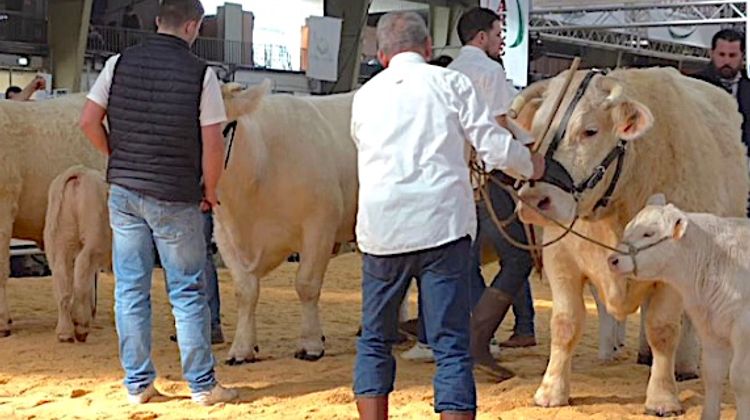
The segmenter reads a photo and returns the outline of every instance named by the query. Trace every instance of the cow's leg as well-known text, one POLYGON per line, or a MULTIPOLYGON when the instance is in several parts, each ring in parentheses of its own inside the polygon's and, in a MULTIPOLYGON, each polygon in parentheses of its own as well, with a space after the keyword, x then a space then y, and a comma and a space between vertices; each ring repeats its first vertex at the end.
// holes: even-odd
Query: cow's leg
POLYGON ((72 319, 73 299, 74 289, 73 291, 74 276, 73 263, 72 248, 67 245, 62 245, 55 251, 55 255, 50 255, 50 259, 55 297, 58 305, 58 320, 56 328, 56 334, 59 342, 74 342, 74 327, 72 319))
POLYGON ((714 343, 706 342, 706 348, 702 355, 703 365, 703 378, 705 398, 701 419, 705 420, 720 419, 720 407, 724 381, 726 377, 732 354, 731 349, 714 343))
MULTIPOLYGON (((733 352, 729 377, 731 385, 735 395, 737 412, 736 418, 739 420, 750 420, 750 375, 747 374, 750 372, 750 314, 745 313, 739 316, 735 323, 732 333, 731 339, 733 352)), ((706 348, 704 352, 709 351, 706 348)))
POLYGON ((573 351, 581 337, 585 315, 585 310, 583 296, 583 278, 572 273, 562 273, 562 264, 550 264, 545 257, 545 265, 548 269, 553 303, 551 322, 551 340, 550 359, 541 384, 534 396, 534 400, 537 405, 546 407, 569 405, 571 365, 573 351))
POLYGON ((251 269, 250 264, 242 255, 240 250, 235 244, 232 237, 228 235, 221 221, 222 212, 219 208, 215 222, 215 238, 224 262, 230 272, 235 285, 235 294, 237 306, 237 324, 233 341, 226 361, 227 365, 239 365, 256 361, 256 354, 259 350, 257 343, 257 335, 255 315, 259 294, 259 276, 256 274, 257 270, 251 269))
POLYGON ((681 324, 682 304, 680 297, 667 285, 657 285, 651 299, 646 322, 647 326, 647 336, 653 355, 653 363, 651 369, 651 373, 647 389, 646 412, 653 415, 662 416, 678 415, 683 412, 678 396, 674 373, 676 348, 679 340, 681 324))
POLYGON ((230 365, 239 365, 245 363, 251 363, 257 361, 256 354, 259 350, 257 342, 257 330, 255 314, 259 295, 259 278, 254 273, 238 271, 230 268, 235 283, 237 304, 237 325, 233 342, 228 355, 226 363, 230 365))
POLYGON ((399 323, 401 323, 405 322, 409 320, 409 297, 408 299, 409 294, 409 290, 407 288, 407 292, 399 308, 399 323))
POLYGON ((640 322, 639 341, 637 361, 638 364, 647 365, 652 365, 652 356, 646 335, 647 315, 651 297, 647 296, 640 305, 640 322))
POLYGON ((310 361, 316 361, 324 355, 324 337, 320 320, 318 304, 324 275, 329 261, 331 245, 334 239, 333 234, 318 232, 305 235, 299 268, 296 275, 295 288, 301 303, 301 336, 300 347, 295 353, 295 358, 310 361))
POLYGON ((612 361, 616 359, 624 345, 624 334, 626 326, 625 321, 619 322, 607 312, 606 305, 602 302, 598 293, 594 285, 590 283, 590 290, 596 302, 599 322, 599 349, 598 356, 601 361, 612 361))
POLYGON ((74 269, 74 287, 73 310, 73 319, 75 330, 75 339, 81 342, 85 342, 89 333, 93 310, 92 303, 92 295, 97 268, 95 252, 85 246, 76 257, 74 269))
POLYGON ((701 351, 701 347, 694 328, 687 314, 683 313, 682 318, 682 324, 681 333, 676 354, 675 369, 675 373, 677 381, 684 381, 699 378, 699 363, 701 351))
MULTIPOLYGON (((700 345, 689 317, 683 313, 681 334, 676 354, 675 371, 675 375, 678 382, 698 378, 699 367, 698 362, 700 354, 700 345)), ((652 356, 646 335, 646 322, 650 297, 647 297, 641 305, 641 323, 639 337, 639 343, 637 360, 637 364, 652 365, 652 356)))
MULTIPOLYGON (((10 315, 6 293, 6 286, 10 271, 10 242, 12 234, 12 228, 15 215, 14 206, 7 202, 0 201, 0 338, 9 336, 11 334, 10 325, 10 315)), ((6 196, 0 193, 0 200, 5 200, 6 196)))

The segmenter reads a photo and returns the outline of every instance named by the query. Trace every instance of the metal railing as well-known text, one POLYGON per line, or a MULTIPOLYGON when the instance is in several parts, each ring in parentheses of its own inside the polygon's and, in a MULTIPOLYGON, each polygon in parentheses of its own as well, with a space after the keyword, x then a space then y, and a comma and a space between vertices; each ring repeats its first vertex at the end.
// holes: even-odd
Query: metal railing
MULTIPOLYGON (((92 26, 89 32, 87 44, 87 52, 108 55, 119 53, 130 47, 141 43, 153 34, 153 32, 115 27, 101 26, 92 26)), ((199 37, 192 48, 194 53, 205 60, 211 62, 249 66, 253 66, 253 47, 251 43, 236 41, 231 41, 213 38, 199 37)))
POLYGON ((0 41, 24 42, 26 43, 43 44, 47 44, 47 20, 42 18, 27 16, 21 14, 17 12, 6 11, 0 10, 0 41))

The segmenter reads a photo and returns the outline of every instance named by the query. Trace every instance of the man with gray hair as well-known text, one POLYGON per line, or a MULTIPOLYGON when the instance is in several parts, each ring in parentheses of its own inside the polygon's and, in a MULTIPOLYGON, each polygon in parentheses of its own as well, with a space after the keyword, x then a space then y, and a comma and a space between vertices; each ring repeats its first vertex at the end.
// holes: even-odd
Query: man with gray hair
POLYGON ((457 72, 427 64, 433 50, 426 26, 420 15, 410 12, 388 14, 381 18, 377 28, 378 58, 386 69, 373 78, 357 92, 353 100, 351 130, 358 153, 359 204, 356 228, 358 245, 363 253, 362 276, 362 333, 358 341, 353 386, 361 419, 387 419, 389 393, 394 389, 395 363, 391 350, 397 338, 398 308, 413 277, 418 281, 428 344, 433 349, 437 363, 434 381, 435 409, 443 419, 473 419, 476 411, 476 395, 469 345, 470 300, 469 295, 470 240, 476 235, 476 217, 466 151, 467 140, 489 169, 502 170, 518 178, 533 179, 540 178, 544 170, 543 157, 533 154, 493 121, 488 105, 480 100, 469 78, 457 72))

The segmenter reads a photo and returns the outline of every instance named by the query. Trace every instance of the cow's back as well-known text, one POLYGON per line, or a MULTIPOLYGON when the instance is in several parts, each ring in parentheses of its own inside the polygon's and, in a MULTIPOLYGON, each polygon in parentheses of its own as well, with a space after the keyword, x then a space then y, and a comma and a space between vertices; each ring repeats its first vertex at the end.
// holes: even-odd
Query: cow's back
POLYGON ((643 207, 650 194, 665 193, 670 201, 689 211, 714 213, 723 216, 743 216, 750 187, 745 151, 741 138, 741 119, 735 100, 722 90, 708 84, 683 75, 671 68, 648 69, 617 71, 612 74, 626 79, 632 97, 648 106, 654 116, 654 126, 642 139, 634 140, 629 152, 633 154, 628 165, 631 176, 621 181, 627 185, 623 200, 628 202, 628 211, 620 219, 624 223, 643 207))
POLYGON ((221 221, 231 232, 244 238, 243 243, 272 248, 278 247, 280 252, 297 251, 301 244, 303 231, 312 226, 334 230, 339 241, 352 240, 356 201, 356 158, 354 146, 349 138, 348 117, 351 97, 337 95, 325 98, 299 97, 288 95, 266 95, 255 111, 239 116, 237 133, 227 167, 220 182, 219 191, 225 218, 221 221))
POLYGON ((345 218, 342 222, 342 231, 339 240, 354 240, 353 228, 356 217, 358 187, 356 149, 350 135, 351 111, 351 105, 354 93, 347 93, 325 96, 310 97, 311 103, 317 108, 324 120, 330 123, 335 136, 331 139, 336 146, 337 154, 339 158, 336 162, 337 171, 343 193, 345 212, 345 218), (345 238, 348 234, 352 237, 345 238))

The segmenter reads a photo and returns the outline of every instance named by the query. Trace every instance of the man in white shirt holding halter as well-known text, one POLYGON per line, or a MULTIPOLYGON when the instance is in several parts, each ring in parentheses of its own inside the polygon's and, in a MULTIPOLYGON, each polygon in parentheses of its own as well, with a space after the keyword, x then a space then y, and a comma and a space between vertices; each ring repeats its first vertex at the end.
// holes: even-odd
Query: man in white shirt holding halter
POLYGON ((377 28, 378 56, 385 69, 357 92, 352 105, 352 136, 358 150, 359 206, 356 228, 357 240, 363 254, 362 305, 362 334, 358 341, 354 377, 354 390, 361 419, 381 419, 387 417, 389 393, 393 390, 396 363, 390 350, 397 338, 398 309, 412 278, 418 279, 428 344, 433 350, 437 363, 435 378, 435 410, 444 419, 472 419, 476 410, 476 396, 469 345, 470 306, 469 279, 471 239, 476 235, 476 216, 469 170, 465 155, 465 145, 468 141, 489 170, 497 169, 522 179, 538 179, 544 172, 543 156, 534 155, 495 122, 485 102, 480 99, 469 78, 458 72, 426 64, 432 53, 431 42, 426 25, 418 13, 389 13, 381 18, 377 28))

